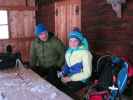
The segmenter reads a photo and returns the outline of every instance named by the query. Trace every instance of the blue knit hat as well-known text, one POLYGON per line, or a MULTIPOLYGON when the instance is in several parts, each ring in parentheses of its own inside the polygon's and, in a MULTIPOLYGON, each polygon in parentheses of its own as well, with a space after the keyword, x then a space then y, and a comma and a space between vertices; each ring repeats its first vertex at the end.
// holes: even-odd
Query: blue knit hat
POLYGON ((82 49, 89 49, 88 41, 87 40, 80 31, 75 30, 71 32, 68 34, 68 39, 73 38, 75 38, 79 40, 82 45, 82 49))
POLYGON ((68 37, 69 39, 72 38, 76 38, 80 41, 82 41, 84 38, 81 32, 75 31, 73 31, 69 33, 68 37))
POLYGON ((38 36, 43 32, 48 32, 46 28, 43 24, 38 24, 35 29, 35 35, 38 36))

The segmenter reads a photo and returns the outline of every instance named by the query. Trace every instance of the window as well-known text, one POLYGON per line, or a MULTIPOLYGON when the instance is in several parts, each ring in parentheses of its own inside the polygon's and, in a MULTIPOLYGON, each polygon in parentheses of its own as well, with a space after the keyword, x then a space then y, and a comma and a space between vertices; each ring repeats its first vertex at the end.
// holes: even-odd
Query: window
POLYGON ((0 10, 0 39, 8 39, 9 38, 9 34, 8 23, 8 12, 5 10, 0 10))

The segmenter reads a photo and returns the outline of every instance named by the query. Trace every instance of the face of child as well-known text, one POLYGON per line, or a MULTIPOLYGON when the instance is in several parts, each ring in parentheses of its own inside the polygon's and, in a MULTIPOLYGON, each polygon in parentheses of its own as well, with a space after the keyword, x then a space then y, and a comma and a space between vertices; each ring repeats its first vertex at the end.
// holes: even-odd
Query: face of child
POLYGON ((79 46, 80 42, 79 40, 75 38, 71 38, 70 40, 69 38, 69 47, 72 48, 77 48, 79 46))
POLYGON ((39 36, 39 39, 43 41, 47 41, 48 38, 48 34, 46 32, 42 32, 39 36))

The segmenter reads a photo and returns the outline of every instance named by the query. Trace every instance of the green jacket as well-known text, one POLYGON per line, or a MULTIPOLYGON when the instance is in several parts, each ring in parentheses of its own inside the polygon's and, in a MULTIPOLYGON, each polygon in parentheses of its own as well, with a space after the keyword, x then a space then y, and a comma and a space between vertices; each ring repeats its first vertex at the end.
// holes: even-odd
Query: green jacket
POLYGON ((53 36, 50 38, 45 42, 38 39, 35 39, 32 43, 30 53, 30 63, 31 67, 38 66, 40 66, 44 68, 55 67, 62 67, 62 66, 64 63, 65 56, 64 58, 65 53, 65 49, 63 44, 60 40, 53 36))

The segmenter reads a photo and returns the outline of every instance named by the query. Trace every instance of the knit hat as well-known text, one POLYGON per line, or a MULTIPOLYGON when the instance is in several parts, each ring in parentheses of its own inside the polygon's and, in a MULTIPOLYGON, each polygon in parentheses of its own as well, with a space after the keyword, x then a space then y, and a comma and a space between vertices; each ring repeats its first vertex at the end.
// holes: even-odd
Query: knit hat
POLYGON ((84 38, 82 34, 80 34, 82 33, 77 31, 73 31, 69 33, 68 38, 70 39, 71 38, 75 38, 79 40, 81 42, 84 38))
POLYGON ((73 27, 72 31, 82 32, 81 31, 79 27, 73 27))
POLYGON ((90 47, 87 40, 82 34, 81 32, 75 30, 75 31, 70 32, 68 36, 69 40, 71 38, 75 38, 79 40, 81 44, 83 49, 89 49, 90 47))
POLYGON ((38 24, 35 29, 35 35, 38 36, 43 32, 48 32, 46 28, 43 24, 38 24))

